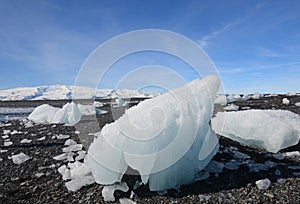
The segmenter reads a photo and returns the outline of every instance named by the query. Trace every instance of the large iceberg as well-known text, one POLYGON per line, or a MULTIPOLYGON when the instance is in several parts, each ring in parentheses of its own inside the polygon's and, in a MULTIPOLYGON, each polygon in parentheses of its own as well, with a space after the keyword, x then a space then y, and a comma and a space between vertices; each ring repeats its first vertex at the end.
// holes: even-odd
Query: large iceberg
POLYGON ((85 161, 90 168, 97 183, 104 184, 112 184, 120 181, 128 169, 135 169, 140 175, 143 183, 149 182, 150 191, 160 191, 172 188, 177 188, 181 185, 191 183, 195 181, 197 173, 205 167, 216 153, 218 149, 218 139, 215 134, 211 129, 209 123, 211 119, 213 111, 215 95, 219 88, 220 82, 218 76, 207 76, 203 80, 199 79, 193 81, 183 87, 176 89, 152 99, 146 100, 135 106, 127 110, 124 115, 114 122, 104 126, 90 146, 85 161))
POLYGON ((252 146, 266 149, 268 151, 275 153, 282 149, 290 146, 295 145, 299 142, 300 136, 300 116, 296 114, 289 111, 281 110, 246 110, 248 111, 226 112, 219 112, 212 120, 212 127, 215 132, 221 135, 244 144, 252 146))

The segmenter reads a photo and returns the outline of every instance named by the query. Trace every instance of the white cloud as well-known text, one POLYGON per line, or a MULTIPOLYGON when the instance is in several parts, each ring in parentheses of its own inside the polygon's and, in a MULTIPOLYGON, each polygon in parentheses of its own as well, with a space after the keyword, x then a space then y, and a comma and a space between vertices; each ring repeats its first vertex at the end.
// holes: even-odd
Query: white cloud
POLYGON ((233 25, 235 24, 231 23, 228 23, 230 24, 227 24, 220 29, 221 30, 214 31, 208 35, 205 36, 201 39, 197 41, 200 45, 201 47, 205 47, 207 44, 210 39, 211 41, 211 39, 216 37, 228 29, 233 25))

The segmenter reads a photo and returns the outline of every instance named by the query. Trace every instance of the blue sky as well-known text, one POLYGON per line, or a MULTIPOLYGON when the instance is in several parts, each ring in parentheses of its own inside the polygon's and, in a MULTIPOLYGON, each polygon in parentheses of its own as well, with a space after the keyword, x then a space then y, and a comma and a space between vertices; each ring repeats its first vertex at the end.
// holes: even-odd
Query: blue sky
MULTIPOLYGON (((89 54, 102 43, 119 34, 139 29, 163 29, 179 33, 198 43, 206 52, 214 62, 221 75, 225 91, 229 93, 244 93, 263 92, 267 93, 300 92, 300 2, 296 0, 281 1, 277 0, 257 1, 253 0, 203 1, 137 1, 91 1, 76 1, 58 0, 44 1, 0 0, 0 71, 1 75, 0 89, 28 86, 48 85, 59 84, 73 85, 80 67, 89 54)), ((148 65, 150 57, 154 63, 167 62, 163 66, 170 66, 188 81, 195 78, 184 64, 168 57, 160 56, 151 53, 142 56, 140 61, 137 57, 132 57, 130 62, 122 62, 122 66, 132 64, 141 66, 144 62, 148 65)), ((113 88, 115 81, 120 80, 120 75, 112 74, 101 84, 101 88, 113 88)))

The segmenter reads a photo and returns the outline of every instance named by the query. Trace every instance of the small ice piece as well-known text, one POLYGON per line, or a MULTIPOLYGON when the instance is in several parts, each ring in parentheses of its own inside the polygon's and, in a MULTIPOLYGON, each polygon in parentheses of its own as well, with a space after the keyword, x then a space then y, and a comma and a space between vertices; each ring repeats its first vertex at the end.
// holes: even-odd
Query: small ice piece
POLYGON ((129 187, 128 187, 126 182, 121 182, 119 183, 113 184, 108 186, 104 186, 103 190, 102 191, 102 195, 104 199, 104 201, 115 201, 114 192, 115 190, 119 190, 125 192, 127 192, 129 189, 129 187))
POLYGON ((242 160, 250 159, 251 157, 248 155, 244 153, 238 151, 234 151, 233 154, 233 156, 235 159, 242 160))
POLYGON ((260 163, 248 163, 249 171, 251 172, 255 172, 257 173, 262 170, 262 171, 266 171, 268 170, 268 166, 264 164, 260 163))
POLYGON ((44 136, 42 137, 37 139, 38 141, 42 141, 46 139, 46 136, 44 136))
POLYGON ((96 109, 96 114, 98 115, 102 115, 108 113, 108 111, 100 109, 96 109))
POLYGON ((274 162, 270 161, 265 161, 265 165, 269 166, 268 167, 268 168, 272 168, 278 165, 274 162))
POLYGON ((77 177, 73 179, 72 180, 65 183, 66 188, 70 191, 74 191, 73 192, 78 190, 82 187, 88 185, 89 185, 95 182, 95 180, 93 176, 91 175, 87 175, 89 176, 83 176, 77 177))
POLYGON ((76 145, 71 145, 67 147, 65 147, 62 149, 64 153, 65 152, 72 152, 82 150, 83 145, 81 144, 74 144, 76 145))
POLYGON ((0 149, 0 153, 4 153, 9 151, 7 150, 0 149))
POLYGON ((67 167, 66 165, 62 165, 62 166, 58 168, 58 172, 62 175, 62 179, 65 180, 71 179, 71 176, 70 171, 67 167))
POLYGON ((282 153, 277 153, 272 155, 275 159, 279 160, 283 160, 285 157, 286 156, 282 153))
POLYGON ((14 164, 21 164, 25 162, 30 159, 32 158, 28 156, 22 152, 16 155, 12 155, 11 158, 14 164))
POLYGON ((300 152, 298 151, 293 151, 291 152, 285 152, 284 155, 286 157, 300 157, 300 152))
POLYGON ((293 176, 298 177, 300 176, 300 172, 293 172, 293 176))
POLYGON ((13 135, 18 134, 22 134, 22 132, 15 130, 14 130, 9 134, 13 135))
POLYGON ((6 135, 10 134, 11 131, 9 130, 3 130, 3 134, 6 135))
POLYGON ((271 181, 267 178, 265 179, 259 180, 255 182, 258 188, 262 190, 265 190, 269 188, 271 183, 271 181))
POLYGON ((250 110, 252 108, 248 106, 240 108, 243 110, 250 110))
POLYGON ((64 144, 65 146, 76 145, 77 143, 72 139, 67 139, 64 144))
POLYGON ((285 105, 289 105, 290 103, 290 102, 287 98, 283 98, 282 103, 285 105))
POLYGON ((2 136, 3 139, 8 139, 10 137, 7 135, 2 136))
POLYGON ((212 161, 206 166, 205 171, 212 173, 213 173, 217 174, 222 172, 224 167, 224 163, 215 161, 214 160, 212 161))
POLYGON ((32 122, 33 121, 27 121, 25 124, 25 128, 33 127, 34 126, 32 122))
POLYGON ((299 107, 300 106, 300 102, 298 102, 294 104, 296 105, 294 106, 298 106, 299 107))
POLYGON ((247 111, 222 112, 218 112, 212 120, 212 128, 216 133, 224 136, 236 141, 247 145, 265 149, 270 152, 276 153, 281 149, 294 145, 298 143, 300 138, 300 115, 293 113, 289 111, 281 110, 245 110, 247 111))
POLYGON ((80 134, 80 131, 77 130, 73 133, 77 134, 80 134))
POLYGON ((61 134, 56 136, 55 135, 56 139, 60 139, 60 140, 69 138, 70 136, 69 135, 65 135, 61 134))
POLYGON ((1 159, 0 157, 0 161, 3 161, 2 157, 1 159))
POLYGON ((9 141, 5 141, 4 144, 4 146, 10 146, 14 143, 10 141, 9 141))
POLYGON ((225 107, 224 106, 224 110, 231 111, 235 111, 239 110, 239 106, 238 106, 234 104, 231 104, 229 105, 225 107))
POLYGON ((86 152, 82 150, 81 150, 76 153, 79 154, 75 157, 75 161, 79 161, 85 158, 86 156, 86 152))
POLYGON ((58 161, 64 160, 73 161, 73 156, 76 155, 72 152, 65 152, 67 153, 63 153, 52 158, 55 160, 59 160, 58 161))
POLYGON ((135 204, 137 203, 132 200, 127 198, 122 198, 120 199, 119 200, 120 204, 135 204))
POLYGON ((256 93, 254 94, 249 98, 255 99, 258 99, 262 97, 263 95, 259 93, 256 93))
POLYGON ((37 173, 34 175, 38 178, 39 178, 45 175, 44 173, 40 172, 41 173, 37 173))
POLYGON ((286 181, 287 180, 283 178, 279 178, 277 181, 277 183, 282 184, 284 184, 286 181))
POLYGON ((289 169, 296 170, 300 170, 300 166, 288 166, 289 169))
POLYGON ((137 180, 134 185, 133 188, 133 190, 135 190, 139 188, 143 183, 144 182, 140 181, 137 180))
POLYGON ((239 162, 236 160, 232 160, 228 161, 227 164, 226 162, 224 166, 226 169, 233 170, 237 170, 239 168, 240 162, 239 162))
POLYGON ((98 101, 94 101, 93 105, 98 108, 101 107, 105 106, 104 105, 104 104, 98 101))
POLYGON ((157 191, 157 194, 160 196, 166 195, 168 192, 167 190, 163 190, 161 191, 157 191))
POLYGON ((31 143, 33 141, 29 139, 24 138, 26 139, 23 139, 19 142, 23 144, 24 143, 31 143))

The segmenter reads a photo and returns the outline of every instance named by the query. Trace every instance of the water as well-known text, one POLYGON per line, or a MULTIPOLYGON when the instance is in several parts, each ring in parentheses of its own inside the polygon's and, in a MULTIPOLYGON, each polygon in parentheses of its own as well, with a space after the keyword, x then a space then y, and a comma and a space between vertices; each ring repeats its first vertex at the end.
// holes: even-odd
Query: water
POLYGON ((35 109, 32 107, 28 107, 30 108, 0 108, 0 121, 3 121, 15 119, 24 118, 28 117, 28 115, 35 109))

